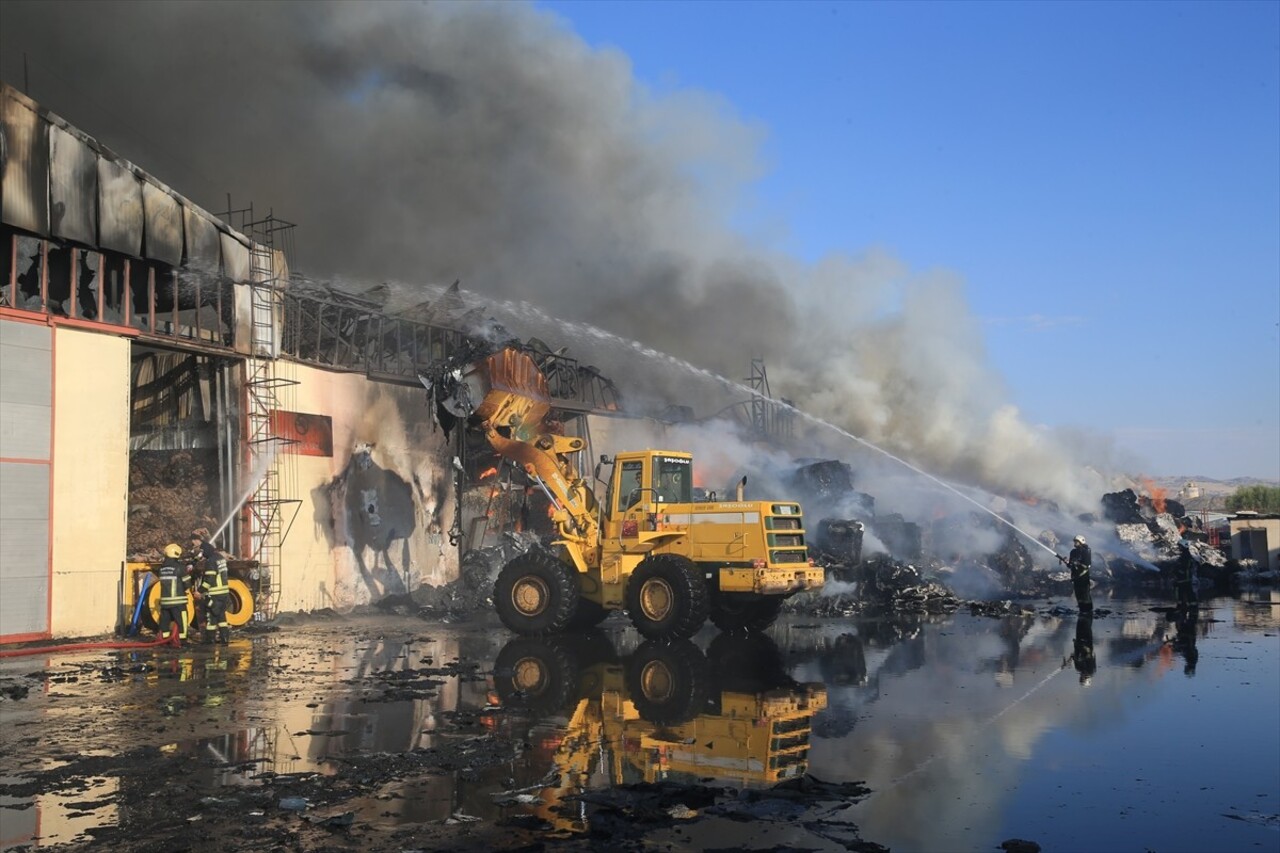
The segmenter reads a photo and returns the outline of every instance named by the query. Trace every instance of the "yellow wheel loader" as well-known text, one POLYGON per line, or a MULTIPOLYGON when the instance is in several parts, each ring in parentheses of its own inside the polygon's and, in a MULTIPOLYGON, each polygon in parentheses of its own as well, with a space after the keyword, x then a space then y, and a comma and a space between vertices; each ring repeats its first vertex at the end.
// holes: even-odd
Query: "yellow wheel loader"
POLYGON ((445 364, 420 378, 436 404, 436 418, 446 425, 457 419, 482 434, 499 456, 520 468, 550 499, 556 536, 549 549, 535 548, 512 559, 499 573, 492 596, 500 619, 511 631, 527 635, 594 626, 614 611, 625 609, 639 632, 650 639, 686 638, 697 632, 709 617, 722 630, 759 630, 773 623, 786 596, 822 587, 825 574, 808 559, 801 506, 794 501, 744 500, 740 483, 735 500, 693 500, 693 458, 688 452, 648 449, 602 456, 594 471, 595 483, 605 483, 601 501, 579 468, 578 455, 587 448, 584 438, 553 433, 548 418, 552 405, 545 378, 529 354, 511 346, 489 355, 445 364), (611 467, 607 482, 600 479, 603 467, 611 467))

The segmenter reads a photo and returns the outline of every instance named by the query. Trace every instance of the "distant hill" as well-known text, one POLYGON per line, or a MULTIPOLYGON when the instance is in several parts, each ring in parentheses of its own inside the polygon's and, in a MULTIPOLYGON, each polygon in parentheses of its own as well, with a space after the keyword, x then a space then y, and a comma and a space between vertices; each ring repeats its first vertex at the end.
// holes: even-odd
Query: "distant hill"
POLYGON ((1215 510, 1223 510, 1226 497, 1243 487, 1253 485, 1262 485, 1280 487, 1280 481, 1243 477, 1224 480, 1195 476, 1169 476, 1165 477, 1135 477, 1135 482, 1149 482, 1165 490, 1166 496, 1181 502, 1188 511, 1215 510), (1199 491, 1198 496, 1194 497, 1186 490, 1189 484, 1199 491))

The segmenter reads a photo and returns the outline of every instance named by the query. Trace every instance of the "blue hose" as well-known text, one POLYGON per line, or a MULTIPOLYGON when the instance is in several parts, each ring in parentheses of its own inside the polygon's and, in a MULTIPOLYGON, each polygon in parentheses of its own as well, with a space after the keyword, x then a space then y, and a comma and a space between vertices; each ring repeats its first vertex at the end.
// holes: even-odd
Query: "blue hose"
POLYGON ((147 599, 147 594, 151 586, 155 584, 157 580, 154 574, 149 572, 143 576, 142 583, 142 588, 138 596, 137 602, 128 633, 131 637, 139 633, 139 624, 141 611, 147 599))

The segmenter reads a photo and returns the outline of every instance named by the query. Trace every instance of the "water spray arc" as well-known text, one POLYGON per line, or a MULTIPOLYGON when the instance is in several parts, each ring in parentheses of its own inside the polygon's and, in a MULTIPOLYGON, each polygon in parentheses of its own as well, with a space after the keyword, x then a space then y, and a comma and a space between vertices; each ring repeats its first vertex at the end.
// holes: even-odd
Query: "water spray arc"
POLYGON ((211 536, 211 541, 217 542, 219 536, 236 516, 249 498, 254 494, 273 463, 277 453, 276 448, 271 448, 259 457, 253 470, 247 480, 247 485, 243 490, 228 514, 211 536))
MULTIPOLYGON (((616 347, 622 347, 643 356, 660 361, 706 380, 718 383, 722 388, 750 397, 756 393, 752 388, 668 354, 591 325, 558 319, 550 316, 541 309, 528 303, 502 300, 491 304, 509 313, 513 318, 527 319, 533 317, 539 320, 616 347)), ((869 441, 790 404, 775 400, 777 405, 799 416, 812 425, 835 433, 889 459, 962 499, 1022 536, 1054 557, 1058 557, 1057 552, 1036 537, 985 505, 965 494, 953 485, 869 441)))

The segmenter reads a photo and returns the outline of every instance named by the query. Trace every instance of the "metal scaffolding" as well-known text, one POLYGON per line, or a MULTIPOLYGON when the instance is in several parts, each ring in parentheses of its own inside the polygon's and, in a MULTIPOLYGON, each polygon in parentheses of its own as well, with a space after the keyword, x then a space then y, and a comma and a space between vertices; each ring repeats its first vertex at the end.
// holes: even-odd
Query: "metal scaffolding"
POLYGON ((749 427, 754 439, 764 441, 787 441, 793 436, 793 412, 790 402, 784 398, 779 401, 772 398, 763 357, 752 357, 751 374, 747 381, 752 391, 752 395, 747 405, 749 416, 749 427))
POLYGON ((276 615, 281 593, 281 547, 302 502, 286 492, 282 487, 281 467, 287 446, 293 442, 277 435, 274 420, 280 408, 280 391, 298 383, 277 375, 277 361, 280 351, 283 305, 282 285, 275 266, 275 247, 279 236, 294 226, 270 215, 255 222, 250 206, 242 231, 253 240, 250 250, 250 357, 246 363, 246 409, 248 472, 252 494, 246 502, 251 557, 259 562, 256 617, 267 621, 276 615))

